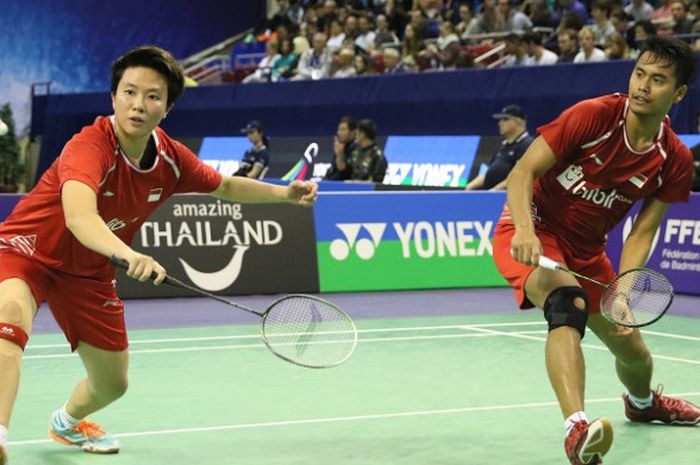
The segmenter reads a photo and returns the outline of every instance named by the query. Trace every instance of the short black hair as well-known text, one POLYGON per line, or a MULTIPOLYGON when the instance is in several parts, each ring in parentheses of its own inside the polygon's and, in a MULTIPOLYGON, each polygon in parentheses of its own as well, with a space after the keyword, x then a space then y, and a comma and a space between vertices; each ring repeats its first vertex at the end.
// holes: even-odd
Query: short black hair
POLYGON ((688 44, 677 39, 665 37, 652 36, 642 42, 637 63, 646 52, 653 55, 652 62, 663 61, 667 62, 674 67, 674 73, 676 80, 676 88, 689 84, 693 78, 694 72, 694 58, 692 50, 688 44))
POLYGON ((363 119, 357 122, 357 130, 361 132, 369 139, 373 141, 375 140, 377 129, 376 124, 370 119, 363 119))
POLYGON ((125 69, 133 67, 146 67, 154 70, 163 76, 167 83, 168 89, 167 105, 169 109, 181 95, 184 88, 184 71, 181 64, 167 51, 159 47, 151 45, 145 45, 132 49, 120 57, 112 64, 111 75, 111 93, 115 94, 118 86, 123 76, 125 69))
POLYGON ((532 32, 528 32, 522 35, 521 41, 527 44, 533 44, 538 46, 542 45, 542 40, 540 35, 536 33, 532 32))

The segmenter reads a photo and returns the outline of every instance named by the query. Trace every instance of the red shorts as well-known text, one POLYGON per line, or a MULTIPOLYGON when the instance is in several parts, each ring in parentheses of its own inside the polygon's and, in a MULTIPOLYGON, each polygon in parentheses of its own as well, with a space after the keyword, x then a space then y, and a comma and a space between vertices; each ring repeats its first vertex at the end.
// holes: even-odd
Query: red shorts
POLYGON ((38 306, 46 300, 58 324, 64 333, 73 351, 77 348, 79 342, 82 341, 104 350, 113 351, 122 351, 128 347, 128 343, 123 304, 116 294, 115 282, 83 278, 65 274, 47 267, 28 256, 9 248, 0 248, 0 282, 10 278, 20 278, 29 286, 38 306))
MULTIPOLYGON (((605 283, 612 281, 617 275, 605 252, 584 259, 575 256, 572 246, 553 233, 538 229, 536 233, 542 245, 544 255, 560 263, 565 263, 568 268, 581 274, 605 283)), ((521 310, 535 307, 528 299, 525 293, 525 282, 534 268, 518 262, 512 257, 510 244, 515 231, 514 225, 510 222, 499 221, 495 230, 493 244, 493 254, 496 265, 500 273, 509 283, 515 292, 516 299, 521 310)), ((588 281, 578 279, 579 283, 589 297, 589 313, 600 313, 600 302, 604 288, 588 281)))

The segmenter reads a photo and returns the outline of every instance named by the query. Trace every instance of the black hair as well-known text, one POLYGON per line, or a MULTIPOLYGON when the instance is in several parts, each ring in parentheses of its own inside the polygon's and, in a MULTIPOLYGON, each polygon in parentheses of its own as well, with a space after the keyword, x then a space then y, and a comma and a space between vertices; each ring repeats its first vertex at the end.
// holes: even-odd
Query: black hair
POLYGON ((676 80, 675 88, 677 88, 690 83, 694 74, 694 58, 692 50, 688 44, 677 39, 657 36, 652 36, 642 42, 638 62, 646 52, 652 56, 652 64, 659 61, 666 62, 671 66, 674 66, 674 73, 676 80))
POLYGON ((354 131, 357 127, 357 123, 356 119, 351 116, 344 116, 339 120, 339 124, 344 123, 348 126, 349 130, 354 131))
POLYGON ((361 132, 369 139, 373 141, 375 140, 377 129, 376 124, 370 119, 363 119, 357 122, 357 130, 361 132))
POLYGON ((111 93, 114 95, 126 69, 133 67, 146 67, 154 70, 163 76, 167 83, 168 88, 167 105, 169 109, 182 94, 184 87, 184 71, 181 64, 167 51, 157 46, 148 45, 134 48, 120 57, 112 64, 111 75, 111 93))

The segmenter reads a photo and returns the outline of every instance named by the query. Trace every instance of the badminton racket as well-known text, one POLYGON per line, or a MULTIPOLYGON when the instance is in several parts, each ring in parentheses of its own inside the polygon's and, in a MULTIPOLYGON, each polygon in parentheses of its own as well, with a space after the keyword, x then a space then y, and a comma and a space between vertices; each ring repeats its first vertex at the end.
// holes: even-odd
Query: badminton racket
POLYGON ((656 271, 646 268, 635 268, 620 274, 607 284, 563 267, 558 263, 542 255, 539 260, 539 266, 551 270, 561 270, 574 276, 596 284, 604 288, 600 303, 601 312, 606 319, 618 325, 626 327, 641 327, 649 325, 660 319, 666 312, 672 303, 674 295, 673 287, 666 277, 656 271))
MULTIPOLYGON (((357 343, 357 332, 354 322, 342 309, 323 299, 313 296, 301 294, 293 294, 285 296, 271 303, 264 312, 259 311, 187 284, 167 274, 163 283, 191 291, 235 308, 262 317, 262 338, 265 344, 272 353, 285 361, 308 368, 329 368, 342 364, 352 355, 357 343)), ((126 270, 130 267, 127 261, 113 256, 110 261, 113 266, 126 270)), ((158 275, 154 272, 150 279, 155 279, 158 275)))

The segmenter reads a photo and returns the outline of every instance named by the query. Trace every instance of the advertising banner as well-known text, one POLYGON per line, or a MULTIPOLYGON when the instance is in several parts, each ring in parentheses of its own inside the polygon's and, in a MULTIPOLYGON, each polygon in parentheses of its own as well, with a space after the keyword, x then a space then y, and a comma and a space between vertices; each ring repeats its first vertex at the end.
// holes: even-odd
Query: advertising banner
MULTIPOLYGON (((700 295, 700 228, 700 194, 692 194, 689 203, 672 204, 667 213, 655 237, 647 266, 664 274, 672 283, 677 293, 700 295)), ((614 265, 618 265, 624 239, 629 233, 640 207, 636 206, 622 223, 609 233, 607 251, 614 265)))
MULTIPOLYGON (((224 294, 255 294, 318 291, 318 277, 312 209, 283 204, 234 204, 203 195, 179 195, 171 198, 158 209, 142 227, 132 243, 133 249, 154 257, 174 276, 209 292, 224 294)), ((157 297, 190 295, 185 291, 167 286, 156 286, 138 282, 122 276, 117 282, 120 297, 157 297)))
POLYGON ((322 292, 337 291, 388 290, 463 287, 501 286, 506 284, 497 271, 492 258, 492 239, 495 226, 505 200, 504 193, 471 193, 451 191, 429 192, 385 192, 368 193, 321 193, 315 210, 320 286, 322 292))

